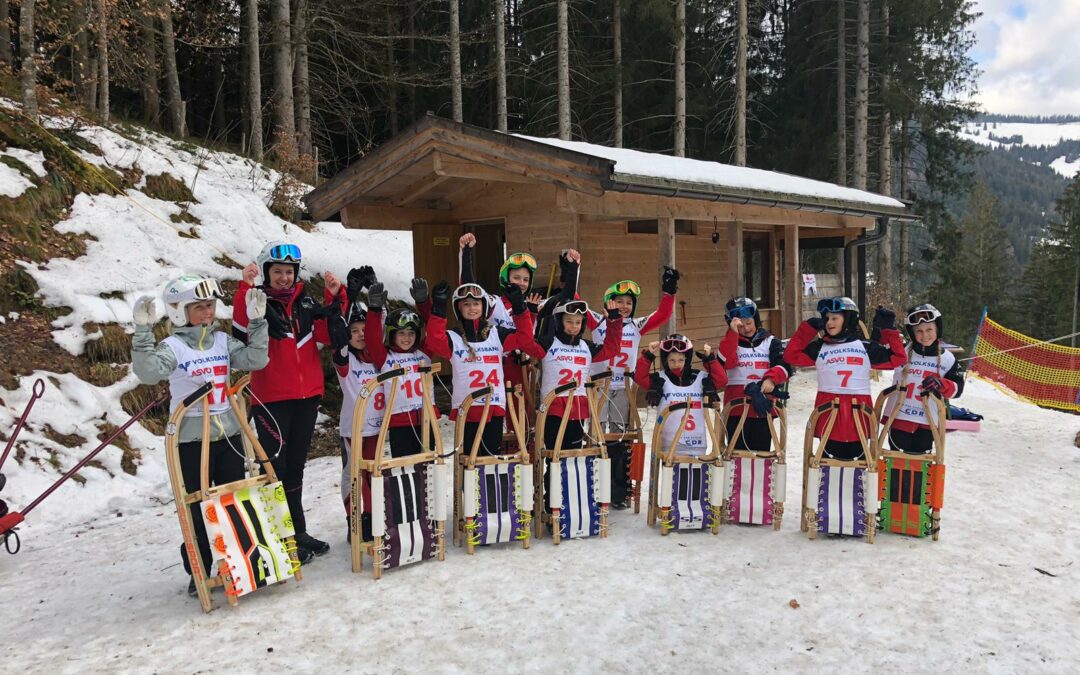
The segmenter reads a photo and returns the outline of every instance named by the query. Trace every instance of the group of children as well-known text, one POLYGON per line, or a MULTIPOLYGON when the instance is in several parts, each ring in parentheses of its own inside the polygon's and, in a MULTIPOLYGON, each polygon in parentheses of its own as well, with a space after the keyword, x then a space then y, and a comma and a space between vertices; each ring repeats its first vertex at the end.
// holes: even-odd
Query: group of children
MULTIPOLYGON (((942 315, 931 305, 914 306, 904 318, 911 346, 904 348, 893 311, 878 307, 869 340, 861 334, 858 307, 847 297, 823 299, 816 316, 802 323, 786 346, 764 328, 755 302, 742 296, 727 302, 724 315, 729 327, 716 350, 706 343, 697 353, 689 337, 673 333, 641 349, 641 338, 671 319, 680 276, 676 269, 664 268, 660 306, 648 316, 636 316, 641 287, 632 280, 617 281, 604 291, 602 311, 593 311, 577 292, 580 255, 571 248, 559 256, 561 289, 546 298, 532 289, 537 263, 529 253, 513 253, 501 266, 497 296, 477 284, 472 267, 476 238, 470 233, 461 237, 459 286, 414 279, 409 290, 416 308, 389 309, 387 292, 371 266, 350 270, 345 283, 326 271, 323 303, 310 298, 298 276, 302 257, 297 245, 271 242, 246 269, 233 299, 233 336, 216 329, 216 302, 224 296, 215 279, 185 276, 167 285, 163 297, 173 334, 155 345, 152 327, 157 318, 153 298, 141 297, 134 305, 133 371, 147 385, 168 379, 174 407, 209 378, 227 388, 231 369, 252 370, 253 423, 282 483, 293 519, 299 559, 303 564, 328 551, 330 545, 308 534, 302 501, 304 469, 324 388, 320 346, 329 346, 341 390, 342 495, 349 513, 349 468, 354 406, 362 388, 383 373, 402 368, 393 397, 380 385, 368 399, 360 446, 365 459, 374 459, 380 428, 385 418, 391 457, 421 453, 424 417, 423 368, 439 357, 451 365, 453 419, 469 393, 491 386, 487 423, 482 424, 483 397, 465 412, 465 447, 471 447, 478 432, 483 453, 502 455, 507 388, 526 384, 526 366, 539 364, 541 401, 561 385, 577 385, 548 406, 543 441, 552 448, 564 416, 563 448, 580 447, 587 439, 590 408, 585 386, 592 375, 610 370, 609 396, 599 410, 608 433, 624 433, 629 427, 628 377, 647 392, 646 401, 663 408, 677 401, 691 404, 664 431, 665 446, 681 425, 680 453, 703 454, 708 446, 703 408, 705 400, 750 400, 730 417, 728 434, 747 416, 735 448, 764 451, 772 447, 767 419, 795 367, 815 367, 818 383, 816 405, 839 398, 842 404, 824 451, 833 458, 854 460, 863 454, 851 401, 871 404, 870 369, 893 369, 895 384, 917 381, 911 396, 930 391, 945 398, 959 396, 964 385, 959 363, 942 345, 942 315), (447 329, 451 311, 458 325, 447 329)), ((237 421, 223 393, 210 396, 210 479, 218 485, 244 476, 244 454, 237 421)), ((892 448, 913 453, 930 452, 933 441, 923 409, 911 400, 902 401, 889 435, 892 448)), ((189 491, 198 487, 202 408, 192 410, 179 429, 182 477, 189 491)), ((629 497, 626 478, 627 444, 608 442, 612 466, 612 506, 622 508, 629 497)), ((371 529, 369 480, 363 480, 362 528, 366 539, 371 529)), ((211 558, 204 529, 195 530, 207 568, 211 558)))

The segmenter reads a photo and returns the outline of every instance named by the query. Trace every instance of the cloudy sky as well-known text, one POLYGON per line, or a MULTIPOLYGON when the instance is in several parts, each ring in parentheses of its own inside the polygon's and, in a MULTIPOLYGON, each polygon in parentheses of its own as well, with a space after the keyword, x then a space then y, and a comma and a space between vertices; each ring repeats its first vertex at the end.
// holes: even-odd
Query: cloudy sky
POLYGON ((987 112, 1037 114, 1080 113, 1080 0, 975 0, 975 8, 983 14, 973 25, 977 42, 971 54, 982 70, 977 98, 987 112))

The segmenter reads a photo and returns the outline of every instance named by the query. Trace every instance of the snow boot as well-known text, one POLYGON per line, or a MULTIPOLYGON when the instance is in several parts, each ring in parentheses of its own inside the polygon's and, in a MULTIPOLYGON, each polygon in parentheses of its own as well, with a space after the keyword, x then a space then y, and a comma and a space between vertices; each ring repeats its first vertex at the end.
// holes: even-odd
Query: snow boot
POLYGON ((316 556, 320 556, 326 553, 330 550, 329 544, 313 537, 305 532, 295 534, 295 539, 298 549, 306 549, 316 556))
POLYGON ((195 581, 193 576, 189 576, 189 583, 187 587, 187 594, 191 597, 197 597, 197 590, 195 581))

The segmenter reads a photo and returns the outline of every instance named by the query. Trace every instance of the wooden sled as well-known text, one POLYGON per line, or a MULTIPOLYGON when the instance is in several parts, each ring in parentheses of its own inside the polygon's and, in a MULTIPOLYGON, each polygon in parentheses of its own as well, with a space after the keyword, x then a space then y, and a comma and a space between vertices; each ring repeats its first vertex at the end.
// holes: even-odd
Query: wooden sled
POLYGON ((878 427, 873 408, 865 404, 853 402, 853 417, 864 457, 857 460, 842 460, 825 457, 824 452, 840 409, 841 401, 837 398, 814 409, 807 423, 804 445, 803 488, 801 529, 813 541, 818 532, 866 538, 867 543, 873 543, 877 527, 878 501, 878 479, 874 430, 878 427), (822 435, 815 450, 814 435, 818 419, 824 414, 828 415, 822 435), (870 421, 871 429, 865 429, 861 415, 866 415, 870 421))
POLYGON ((283 489, 267 456, 256 435, 249 425, 239 394, 250 384, 250 375, 246 375, 225 393, 238 421, 244 437, 254 456, 254 461, 248 463, 249 477, 228 483, 211 486, 209 481, 210 417, 208 396, 214 389, 213 382, 208 382, 183 400, 172 413, 166 429, 166 459, 185 548, 200 604, 204 612, 212 611, 211 589, 223 586, 229 604, 236 607, 238 597, 291 578, 301 579, 300 563, 296 555, 292 523, 283 489), (184 485, 179 456, 179 429, 186 412, 197 404, 202 406, 202 434, 199 491, 188 493, 184 485), (190 508, 192 504, 199 504, 217 574, 205 568, 198 545, 190 508))
POLYGON ((553 449, 545 447, 544 432, 548 409, 557 397, 574 392, 579 386, 573 382, 555 388, 542 401, 536 420, 534 463, 534 506, 533 519, 536 537, 543 536, 545 527, 550 531, 554 545, 558 545, 562 539, 595 536, 606 538, 608 534, 608 509, 610 501, 610 465, 597 412, 595 386, 591 381, 585 384, 590 410, 589 427, 592 433, 585 436, 593 439, 598 444, 579 448, 562 448, 568 415, 562 417, 553 449), (545 491, 545 459, 547 463, 549 489, 545 491), (549 510, 545 511, 545 499, 549 510))
POLYGON ((514 453, 495 456, 479 456, 483 433, 489 418, 491 386, 471 392, 459 405, 455 428, 454 542, 457 546, 464 542, 468 554, 473 555, 476 546, 521 540, 523 549, 529 549, 532 529, 534 494, 533 465, 530 460, 525 439, 525 405, 521 384, 507 390, 505 395, 508 429, 513 442, 514 453), (472 446, 464 448, 465 424, 469 410, 480 398, 484 399, 482 414, 472 446))
POLYGON ((647 523, 650 528, 659 522, 661 536, 667 536, 671 530, 687 530, 706 529, 717 535, 722 521, 724 488, 727 483, 724 464, 721 459, 721 446, 715 421, 715 406, 706 404, 703 415, 712 449, 704 455, 698 456, 677 453, 678 445, 690 416, 683 413, 673 439, 666 448, 661 445, 663 427, 671 417, 671 413, 688 409, 687 401, 669 405, 659 414, 653 431, 650 480, 647 509, 647 523))
POLYGON ((361 571, 365 553, 372 558, 373 578, 380 580, 383 570, 434 558, 445 560, 445 524, 448 514, 446 491, 449 476, 442 449, 442 440, 431 397, 434 375, 440 371, 440 364, 421 368, 422 406, 421 440, 424 450, 418 454, 391 458, 385 448, 391 414, 398 389, 398 380, 406 374, 401 368, 383 373, 361 388, 354 407, 351 454, 350 540, 353 572, 361 571), (381 385, 385 392, 386 405, 373 459, 363 459, 362 433, 368 400, 381 385), (371 541, 364 541, 361 524, 363 507, 362 482, 365 473, 370 477, 371 541))
MULTIPOLYGON (((876 438, 881 509, 879 513, 879 526, 886 532, 918 537, 930 536, 937 542, 940 532, 940 512, 942 507, 945 473, 946 405, 942 398, 924 391, 918 398, 928 421, 933 420, 936 412, 937 423, 929 425, 933 440, 933 451, 925 454, 916 454, 885 448, 891 428, 900 409, 899 400, 892 408, 876 438)), ((880 417, 890 397, 906 398, 916 385, 911 382, 883 389, 875 404, 875 413, 880 417)))
MULTIPOLYGON (((635 514, 640 513, 646 449, 640 414, 637 404, 639 387, 633 382, 632 374, 628 372, 625 377, 629 407, 627 414, 627 429, 622 432, 606 432, 603 439, 607 442, 620 442, 629 444, 629 454, 627 464, 629 497, 635 514)), ((612 372, 609 370, 592 376, 592 380, 597 384, 597 400, 602 405, 607 401, 610 390, 612 372)))
POLYGON ((776 413, 766 418, 772 442, 772 450, 748 450, 735 448, 737 441, 742 433, 751 408, 750 398, 740 397, 731 400, 723 409, 718 427, 722 434, 727 430, 729 419, 736 410, 743 409, 737 425, 724 446, 721 462, 726 466, 725 502, 722 514, 725 523, 764 525, 772 525, 774 530, 781 530, 786 490, 786 441, 787 435, 786 408, 776 407, 776 413), (776 428, 777 421, 780 425, 780 432, 776 428))

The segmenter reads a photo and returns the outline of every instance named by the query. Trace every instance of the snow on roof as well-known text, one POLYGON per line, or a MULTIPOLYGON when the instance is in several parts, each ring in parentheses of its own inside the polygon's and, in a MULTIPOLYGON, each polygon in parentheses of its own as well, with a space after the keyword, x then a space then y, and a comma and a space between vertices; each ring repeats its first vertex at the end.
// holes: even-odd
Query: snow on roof
POLYGON ((621 148, 616 148, 576 141, 567 141, 551 138, 520 136, 522 138, 610 160, 616 163, 613 179, 633 183, 635 178, 659 179, 698 184, 706 188, 726 188, 755 191, 809 198, 831 200, 885 207, 904 209, 905 205, 898 200, 890 197, 830 183, 778 172, 681 157, 621 148))

